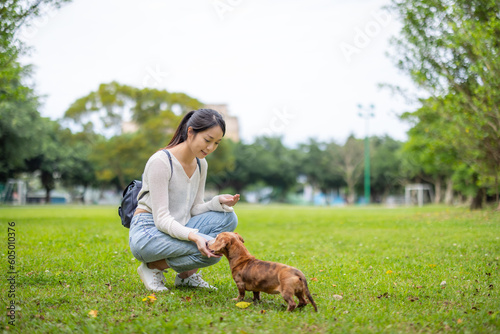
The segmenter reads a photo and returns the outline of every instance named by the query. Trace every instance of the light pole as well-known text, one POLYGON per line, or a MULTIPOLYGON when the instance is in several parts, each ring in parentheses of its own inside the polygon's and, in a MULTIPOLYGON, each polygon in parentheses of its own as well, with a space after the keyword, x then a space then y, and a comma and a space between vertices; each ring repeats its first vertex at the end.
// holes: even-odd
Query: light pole
POLYGON ((369 119, 374 116, 374 105, 372 104, 367 108, 363 108, 362 104, 358 104, 359 113, 358 114, 360 117, 365 118, 365 129, 364 152, 365 165, 364 172, 364 189, 365 203, 368 204, 370 203, 370 163, 369 140, 369 119))

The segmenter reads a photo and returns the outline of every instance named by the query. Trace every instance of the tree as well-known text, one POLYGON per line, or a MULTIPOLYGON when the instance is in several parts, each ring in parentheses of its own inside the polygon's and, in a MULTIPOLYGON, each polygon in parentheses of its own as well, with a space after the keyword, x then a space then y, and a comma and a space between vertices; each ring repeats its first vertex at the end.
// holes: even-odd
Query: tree
POLYGON ((215 187, 219 193, 225 188, 232 186, 231 177, 231 173, 236 169, 236 149, 238 144, 229 139, 223 139, 216 151, 211 154, 206 158, 209 166, 209 172, 207 176, 207 184, 215 187))
POLYGON ((314 139, 310 138, 307 144, 300 144, 298 150, 302 153, 300 156, 300 165, 298 173, 300 175, 305 175, 309 184, 314 190, 321 189, 324 184, 323 180, 324 180, 327 164, 327 156, 325 153, 325 144, 318 142, 314 139))
POLYGON ((234 170, 228 173, 228 182, 237 192, 241 192, 247 186, 259 184, 264 184, 273 188, 271 198, 281 202, 285 201, 287 193, 296 185, 298 160, 294 152, 284 146, 280 137, 259 137, 251 144, 238 143, 235 149, 235 165, 234 170))
POLYGON ((313 139, 309 139, 308 143, 299 145, 300 159, 300 165, 298 168, 298 174, 307 176, 307 182, 315 189, 319 189, 326 194, 331 190, 338 189, 346 184, 338 174, 332 172, 332 166, 339 162, 335 160, 334 155, 330 152, 338 152, 338 145, 334 142, 326 143, 318 142, 313 139))
POLYGON ((25 160, 32 157, 37 154, 36 146, 43 133, 43 122, 37 109, 39 104, 37 99, 34 95, 32 90, 22 85, 21 80, 24 69, 14 62, 9 69, 0 72, 0 81, 2 92, 0 95, 0 181, 4 181, 13 176, 18 171, 24 169, 25 160))
POLYGON ((43 14, 43 11, 53 7, 59 8, 61 4, 71 0, 8 0, 1 3, 0 8, 0 72, 10 68, 13 62, 17 60, 20 55, 27 51, 27 47, 16 37, 21 28, 30 25, 32 19, 43 14))
POLYGON ((372 148, 370 149, 371 155, 371 182, 371 196, 378 202, 384 201, 390 193, 400 189, 402 180, 400 167, 401 165, 401 161, 399 155, 402 143, 388 136, 384 136, 382 137, 371 137, 370 141, 372 148))
POLYGON ((73 121, 76 125, 90 127, 96 132, 110 137, 120 135, 128 131, 124 127, 124 123, 131 122, 132 127, 148 127, 151 141, 158 142, 158 137, 164 136, 172 126, 180 121, 180 117, 189 111, 200 108, 202 104, 197 100, 182 93, 171 93, 167 91, 147 88, 142 89, 120 84, 115 81, 108 84, 101 84, 96 91, 90 93, 86 96, 78 99, 65 111, 65 119, 73 121))
POLYGON ((254 164, 258 166, 254 171, 258 179, 262 181, 273 188, 272 198, 282 202, 285 200, 287 194, 297 182, 296 165, 298 160, 294 158, 294 153, 283 145, 281 137, 258 137, 253 145, 258 148, 259 153, 255 158, 254 164))
POLYGON ((64 129, 61 133, 62 142, 67 145, 69 150, 68 155, 68 160, 65 165, 67 166, 62 172, 60 177, 63 185, 71 189, 79 186, 83 187, 83 191, 75 195, 83 202, 85 197, 85 193, 88 187, 97 185, 95 165, 90 159, 91 151, 100 137, 94 133, 82 132, 74 134, 68 129, 64 129))
POLYGON ((363 141, 357 139, 352 135, 350 135, 343 146, 330 146, 330 152, 333 156, 333 161, 337 162, 332 167, 332 173, 333 173, 342 177, 347 186, 348 193, 347 194, 347 200, 348 204, 354 204, 356 196, 355 187, 362 173, 364 164, 364 146, 363 141))
POLYGON ((443 181, 446 185, 446 191, 445 200, 446 204, 451 204, 453 188, 453 179, 454 169, 459 162, 460 154, 454 137, 459 134, 454 133, 457 129, 455 125, 447 121, 442 117, 438 111, 440 104, 431 104, 429 100, 426 104, 416 111, 411 113, 405 113, 402 118, 413 123, 413 127, 408 131, 409 139, 403 146, 402 152, 402 157, 404 161, 403 165, 407 176, 411 178, 418 178, 434 185, 436 195, 435 202, 438 203, 442 201, 442 187, 443 181))
POLYGON ((0 181, 4 181, 22 170, 26 170, 25 161, 33 158, 40 153, 37 150, 39 140, 42 136, 46 123, 40 116, 38 112, 39 102, 32 89, 24 84, 23 80, 29 76, 31 70, 29 66, 22 66, 18 61, 19 56, 25 53, 29 48, 18 39, 19 30, 29 25, 32 19, 42 14, 44 10, 53 7, 58 7, 68 0, 42 0, 30 1, 4 0, 0 6, 0 181))
POLYGON ((97 90, 75 101, 65 113, 64 121, 71 121, 80 126, 84 131, 100 135, 96 141, 89 158, 95 168, 97 180, 103 185, 112 185, 119 189, 123 189, 131 180, 140 178, 147 160, 156 151, 166 146, 174 132, 180 120, 187 111, 200 108, 202 104, 197 100, 182 93, 171 93, 164 90, 151 89, 147 88, 142 89, 120 84, 115 81, 108 84, 101 84, 97 90), (130 120, 131 129, 127 131, 124 125, 130 120), (182 114, 177 115, 174 110, 182 114))
POLYGON ((480 208, 484 199, 485 193, 478 185, 478 180, 479 176, 474 170, 474 169, 464 163, 458 163, 454 171, 452 178, 453 184, 455 189, 459 191, 462 196, 467 197, 471 208, 480 208))
POLYGON ((258 156, 259 148, 251 144, 246 144, 240 140, 240 142, 231 144, 232 148, 231 150, 235 160, 229 165, 230 167, 220 174, 215 174, 218 183, 223 183, 225 187, 232 187, 235 191, 235 193, 242 193, 244 189, 258 182, 258 178, 257 171, 259 167, 256 163, 255 158, 258 156))
POLYGON ((124 189, 129 182, 135 179, 141 179, 145 164, 148 159, 158 148, 149 146, 140 133, 130 133, 119 136, 115 136, 108 139, 102 136, 99 138, 90 154, 90 160, 93 164, 96 171, 96 176, 97 180, 101 186, 114 186, 117 190, 124 189))
POLYGON ((488 188, 496 192, 498 205, 500 209, 498 178, 500 171, 500 57, 500 22, 498 1, 492 0, 393 0, 392 7, 402 20, 403 24, 400 37, 393 40, 397 55, 396 61, 399 68, 409 74, 415 84, 429 93, 429 98, 421 101, 423 106, 434 110, 449 125, 442 130, 459 135, 454 137, 454 144, 460 153, 459 157, 460 161, 470 166, 478 175, 477 183, 480 189, 488 188))
POLYGON ((325 169, 322 182, 321 188, 324 193, 326 193, 331 190, 338 190, 346 187, 346 183, 341 173, 332 172, 335 168, 336 165, 340 162, 339 157, 336 153, 340 152, 341 148, 335 141, 331 141, 326 143, 325 152, 325 169))
POLYGON ((68 145, 64 140, 64 135, 68 130, 62 129, 58 122, 46 118, 42 118, 43 129, 40 136, 37 140, 36 150, 37 154, 25 161, 26 171, 32 173, 39 172, 41 183, 46 192, 45 203, 50 203, 51 199, 51 191, 56 187, 56 181, 60 178, 63 173, 71 168, 71 162, 70 149, 68 145))

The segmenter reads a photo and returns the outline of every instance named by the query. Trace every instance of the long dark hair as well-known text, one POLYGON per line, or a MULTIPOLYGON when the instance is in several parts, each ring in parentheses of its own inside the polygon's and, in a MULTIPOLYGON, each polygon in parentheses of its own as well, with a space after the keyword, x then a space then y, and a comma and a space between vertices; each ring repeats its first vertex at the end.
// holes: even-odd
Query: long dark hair
POLYGON ((191 127, 195 135, 199 132, 204 131, 218 125, 221 129, 223 133, 223 137, 225 135, 226 127, 225 121, 220 114, 216 111, 212 109, 199 109, 197 110, 191 111, 186 114, 177 128, 176 132, 167 146, 167 148, 173 147, 187 140, 188 135, 188 128, 191 127))

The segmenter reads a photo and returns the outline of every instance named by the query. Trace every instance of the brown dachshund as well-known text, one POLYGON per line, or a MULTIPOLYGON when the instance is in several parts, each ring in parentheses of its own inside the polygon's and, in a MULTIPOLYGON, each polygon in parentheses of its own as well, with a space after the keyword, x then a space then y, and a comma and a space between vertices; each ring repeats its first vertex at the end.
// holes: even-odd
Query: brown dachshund
POLYGON ((234 300, 240 300, 244 299, 246 291, 252 291, 254 296, 254 301, 260 300, 260 291, 272 294, 276 294, 280 293, 288 304, 287 311, 293 311, 297 306, 293 298, 294 294, 299 300, 298 308, 307 305, 306 295, 317 313, 317 307, 308 289, 306 278, 302 272, 296 268, 279 263, 259 260, 252 256, 243 244, 244 241, 242 237, 236 233, 230 232, 223 232, 218 235, 217 238, 209 242, 209 249, 216 254, 223 254, 228 259, 233 278, 237 286, 240 295, 234 300))

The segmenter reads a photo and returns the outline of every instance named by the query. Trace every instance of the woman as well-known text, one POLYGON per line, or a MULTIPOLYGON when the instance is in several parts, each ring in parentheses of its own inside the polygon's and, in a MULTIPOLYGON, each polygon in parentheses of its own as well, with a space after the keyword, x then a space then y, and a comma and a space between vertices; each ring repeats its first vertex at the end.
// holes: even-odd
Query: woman
POLYGON ((209 266, 218 262, 220 257, 213 254, 207 247, 207 242, 223 231, 234 231, 237 224, 237 218, 232 207, 239 201, 240 195, 220 195, 205 203, 204 194, 208 165, 204 158, 218 147, 225 133, 225 122, 219 113, 211 109, 200 109, 188 113, 182 120, 168 146, 152 155, 146 165, 142 179, 143 183, 139 196, 138 207, 131 222, 129 237, 130 248, 134 256, 142 262, 138 269, 139 276, 148 290, 159 291, 167 290, 163 273, 166 269, 171 268, 178 273, 175 279, 175 286, 190 286, 216 289, 203 280, 197 272, 198 268, 209 266))

